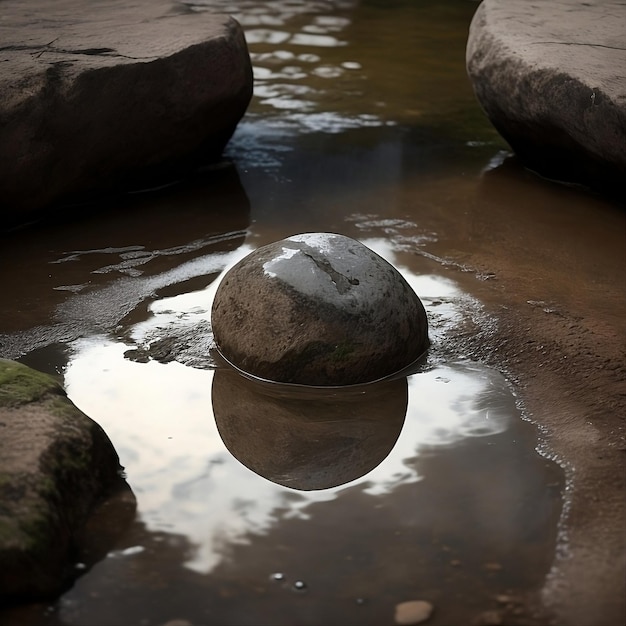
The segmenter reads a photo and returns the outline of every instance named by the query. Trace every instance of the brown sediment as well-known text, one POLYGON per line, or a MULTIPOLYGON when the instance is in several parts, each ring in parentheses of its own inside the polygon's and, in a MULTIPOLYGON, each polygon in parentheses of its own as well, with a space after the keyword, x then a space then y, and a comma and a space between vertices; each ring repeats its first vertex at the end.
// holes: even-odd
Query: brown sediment
MULTIPOLYGON (((624 496, 626 479, 626 283, 624 276, 626 215, 620 207, 608 205, 597 199, 596 215, 586 216, 587 230, 578 225, 576 233, 563 219, 561 212, 552 215, 541 205, 520 219, 514 203, 498 215, 485 203, 474 215, 473 229, 489 228, 491 246, 468 247, 463 255, 461 279, 484 306, 483 312, 494 322, 483 326, 480 315, 469 314, 466 324, 451 330, 441 350, 459 352, 503 370, 513 382, 529 419, 541 427, 544 452, 562 463, 568 475, 559 545, 551 572, 535 596, 526 599, 544 615, 535 622, 588 626, 592 624, 623 624, 626 617, 625 587, 626 573, 626 509, 624 496), (533 219, 555 221, 549 228, 543 228, 533 219), (558 238, 559 226, 566 232, 558 238)), ((571 196, 573 213, 585 195, 556 187, 549 194, 571 196)))

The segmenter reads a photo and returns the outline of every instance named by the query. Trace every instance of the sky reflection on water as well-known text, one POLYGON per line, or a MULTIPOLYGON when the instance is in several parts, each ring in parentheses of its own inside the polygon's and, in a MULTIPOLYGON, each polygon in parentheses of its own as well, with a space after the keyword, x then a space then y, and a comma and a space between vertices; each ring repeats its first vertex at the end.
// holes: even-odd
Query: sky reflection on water
MULTIPOLYGON (((489 436, 504 432, 512 420, 520 416, 504 376, 477 363, 461 362, 438 365, 408 378, 408 403, 404 424, 393 449, 377 468, 347 484, 317 491, 297 491, 272 483, 249 470, 230 454, 221 439, 213 414, 211 393, 214 371, 186 366, 180 363, 136 362, 123 356, 131 346, 106 336, 95 336, 74 342, 64 381, 70 398, 105 429, 117 449, 138 502, 138 514, 148 529, 186 535, 197 550, 186 565, 199 572, 210 572, 220 561, 224 544, 236 543, 249 533, 263 533, 274 523, 278 509, 287 517, 302 517, 311 503, 335 500, 346 487, 361 484, 367 494, 382 496, 399 487, 422 479, 414 463, 422 450, 453 445, 468 437, 489 436)), ((215 280, 207 289, 155 300, 149 307, 149 317, 128 329, 128 335, 139 343, 180 331, 181 327, 197 325, 199 319, 208 320, 213 295, 220 279, 215 280)), ((455 316, 454 296, 462 296, 452 281, 430 275, 418 276, 404 270, 404 276, 422 298, 427 310, 436 308, 442 299, 448 299, 448 316, 455 316)), ((394 247, 387 239, 364 239, 364 243, 393 262, 394 247)), ((228 255, 222 274, 252 249, 246 244, 228 255)))
MULTIPOLYGON (((150 530, 161 530, 187 536, 199 551, 186 565, 196 570, 208 572, 220 561, 214 542, 235 542, 247 532, 262 532, 272 523, 274 510, 288 508, 291 516, 302 516, 309 503, 331 500, 337 497, 345 486, 302 494, 300 498, 285 497, 288 490, 261 478, 236 461, 225 448, 212 418, 211 387, 213 372, 191 368, 178 364, 136 363, 123 358, 125 346, 105 339, 92 338, 75 345, 77 352, 67 368, 65 380, 69 395, 76 404, 100 423, 114 443, 138 501, 138 513, 150 530)), ((409 404, 404 428, 391 454, 374 470, 359 480, 368 484, 365 491, 374 495, 386 494, 399 485, 421 480, 415 468, 405 462, 416 458, 424 447, 448 446, 468 437, 493 435, 504 431, 515 416, 515 403, 502 376, 477 364, 457 363, 412 376, 409 380, 409 404)))

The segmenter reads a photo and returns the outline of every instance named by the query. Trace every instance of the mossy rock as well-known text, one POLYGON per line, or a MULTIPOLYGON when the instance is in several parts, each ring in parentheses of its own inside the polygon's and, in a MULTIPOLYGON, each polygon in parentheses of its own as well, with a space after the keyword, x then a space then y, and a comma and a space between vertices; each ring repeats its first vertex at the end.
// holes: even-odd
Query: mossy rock
POLYGON ((5 359, 0 359, 0 407, 15 407, 38 400, 46 394, 64 394, 58 382, 50 376, 27 367, 21 364, 5 359))
POLYGON ((0 363, 0 563, 0 602, 54 597, 71 582, 76 572, 73 562, 82 530, 93 508, 105 497, 124 485, 118 457, 108 437, 98 425, 80 411, 66 396, 60 384, 52 377, 15 362, 2 359, 0 363))

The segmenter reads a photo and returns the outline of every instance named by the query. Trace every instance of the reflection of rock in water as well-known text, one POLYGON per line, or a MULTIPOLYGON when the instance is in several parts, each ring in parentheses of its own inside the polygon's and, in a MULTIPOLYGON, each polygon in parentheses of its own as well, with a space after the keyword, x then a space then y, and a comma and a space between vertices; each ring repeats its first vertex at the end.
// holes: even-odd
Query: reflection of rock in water
POLYGON ((401 431, 406 413, 408 394, 406 378, 385 381, 355 389, 348 388, 327 390, 295 388, 277 394, 276 389, 285 390, 285 387, 262 384, 248 380, 229 368, 219 368, 213 379, 212 397, 215 420, 222 440, 234 457, 251 470, 275 483, 301 490, 325 489, 344 484, 364 475, 379 465, 390 453, 401 431))
POLYGON ((135 495, 128 484, 124 482, 119 489, 100 502, 88 519, 79 539, 76 556, 78 562, 83 564, 85 569, 92 567, 107 556, 125 534, 131 525, 136 523, 136 514, 137 504, 135 495))

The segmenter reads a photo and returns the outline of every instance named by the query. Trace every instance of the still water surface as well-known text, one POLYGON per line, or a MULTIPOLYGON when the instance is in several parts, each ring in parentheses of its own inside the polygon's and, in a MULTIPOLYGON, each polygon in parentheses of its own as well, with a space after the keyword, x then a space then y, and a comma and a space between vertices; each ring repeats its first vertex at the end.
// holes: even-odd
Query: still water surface
MULTIPOLYGON (((223 165, 163 191, 117 200, 103 213, 10 236, 3 243, 3 255, 19 273, 19 279, 3 265, 14 303, 2 319, 2 354, 58 375, 75 404, 105 428, 119 455, 137 504, 108 504, 92 524, 100 538, 76 567, 85 572, 57 602, 0 613, 0 623, 81 625, 152 624, 297 625, 393 623, 396 603, 424 599, 436 606, 430 624, 465 624, 487 610, 500 607, 496 596, 540 588, 553 562, 564 481, 562 469, 536 452, 537 434, 502 373, 468 360, 445 361, 436 350, 446 331, 469 317, 493 324, 469 290, 463 250, 493 243, 477 216, 482 200, 496 213, 508 152, 477 107, 463 69, 467 27, 477 3, 466 1, 186 1, 191 11, 221 8, 237 17, 245 28, 255 70, 255 97, 230 144, 223 165), (396 266, 422 299, 429 317, 433 349, 418 374, 358 390, 287 394, 247 383, 220 367, 210 354, 210 305, 223 271, 257 247, 295 233, 330 230, 357 238, 396 266)), ((552 191, 539 191, 540 202, 553 202, 552 191)), ((491 278, 471 270, 472 280, 491 278)))

